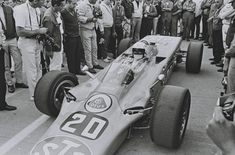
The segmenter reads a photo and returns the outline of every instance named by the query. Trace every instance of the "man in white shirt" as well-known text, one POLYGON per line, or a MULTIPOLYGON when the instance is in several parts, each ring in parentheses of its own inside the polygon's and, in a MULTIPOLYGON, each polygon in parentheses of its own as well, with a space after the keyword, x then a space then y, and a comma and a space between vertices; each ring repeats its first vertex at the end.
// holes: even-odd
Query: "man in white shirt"
POLYGON ((134 12, 132 14, 132 27, 131 32, 132 30, 131 34, 134 41, 135 42, 137 42, 140 38, 140 32, 142 19, 143 13, 143 1, 141 0, 135 0, 132 2, 134 7, 134 12))
POLYGON ((113 13, 111 5, 111 0, 104 0, 102 3, 101 1, 100 8, 102 12, 102 18, 104 29, 104 50, 101 54, 101 58, 102 57, 104 62, 109 63, 111 59, 107 55, 109 45, 111 38, 111 34, 112 36, 114 32, 115 32, 113 28, 113 21, 114 21, 113 17, 113 13))
POLYGON ((40 53, 42 49, 41 45, 36 38, 36 36, 42 34, 46 34, 47 32, 47 28, 41 28, 40 25, 40 11, 38 7, 40 7, 43 3, 43 1, 39 0, 29 0, 29 1, 20 5, 15 7, 14 14, 16 29, 17 33, 19 37, 18 44, 18 46, 22 53, 23 62, 26 72, 27 79, 29 87, 30 96, 30 100, 33 100, 34 92, 35 87, 37 82, 41 76, 40 53))
POLYGON ((195 39, 199 39, 200 30, 201 16, 202 13, 201 4, 203 0, 193 0, 196 4, 195 13, 194 11, 195 15, 194 22, 192 28, 192 32, 191 37, 194 37, 195 29, 196 27, 196 35, 195 39))
POLYGON ((95 28, 95 24, 97 21, 97 17, 95 17, 93 13, 94 9, 94 5, 96 4, 96 0, 86 0, 88 1, 84 1, 78 9, 78 19, 80 23, 80 29, 81 37, 85 55, 86 62, 89 69, 88 71, 95 74, 97 72, 93 69, 103 69, 103 67, 99 65, 97 58, 97 42, 95 28))

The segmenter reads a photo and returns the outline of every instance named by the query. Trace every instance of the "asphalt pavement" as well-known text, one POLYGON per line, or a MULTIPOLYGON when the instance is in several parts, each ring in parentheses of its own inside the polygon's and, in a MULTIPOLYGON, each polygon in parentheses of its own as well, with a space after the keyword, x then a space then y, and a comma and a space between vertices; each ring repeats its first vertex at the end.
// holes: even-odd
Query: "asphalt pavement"
MULTIPOLYGON (((142 130, 134 130, 131 135, 120 147, 116 154, 117 155, 214 155, 218 150, 207 136, 206 133, 205 128, 211 117, 218 98, 222 89, 221 80, 223 76, 222 73, 217 72, 218 67, 211 65, 208 59, 212 57, 212 50, 204 46, 203 60, 200 74, 189 74, 185 72, 185 64, 183 63, 179 64, 173 73, 168 83, 170 85, 182 86, 189 89, 191 93, 191 109, 185 138, 180 148, 176 150, 170 150, 155 145, 151 140, 148 129, 142 130)), ((28 89, 17 89, 15 93, 11 94, 7 94, 7 102, 11 105, 17 106, 18 110, 9 112, 7 111, 0 111, 0 154, 13 155, 24 155, 28 154, 34 145, 46 131, 49 126, 53 123, 54 119, 40 113, 36 108, 33 102, 29 100, 28 89)), ((79 82, 84 82, 89 78, 79 76, 79 82)), ((183 41, 182 48, 187 48, 187 43, 183 41)))

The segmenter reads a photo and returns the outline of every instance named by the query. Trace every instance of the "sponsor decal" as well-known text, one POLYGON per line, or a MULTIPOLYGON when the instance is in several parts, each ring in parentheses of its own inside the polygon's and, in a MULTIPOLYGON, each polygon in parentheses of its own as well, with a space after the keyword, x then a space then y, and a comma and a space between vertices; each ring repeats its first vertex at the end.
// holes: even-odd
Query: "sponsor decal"
POLYGON ((86 103, 85 105, 85 109, 90 112, 95 113, 99 113, 103 112, 107 110, 111 107, 112 101, 110 97, 108 95, 104 94, 97 94, 99 95, 95 95, 89 98, 86 103))
POLYGON ((71 114, 62 124, 60 127, 60 130, 78 136, 93 140, 94 140, 100 137, 108 125, 108 121, 106 118, 90 113, 81 112, 78 112, 71 114))
POLYGON ((33 149, 30 154, 33 155, 93 155, 90 150, 85 144, 80 141, 79 140, 68 137, 62 136, 55 136, 57 137, 53 137, 47 138, 37 144, 33 149))

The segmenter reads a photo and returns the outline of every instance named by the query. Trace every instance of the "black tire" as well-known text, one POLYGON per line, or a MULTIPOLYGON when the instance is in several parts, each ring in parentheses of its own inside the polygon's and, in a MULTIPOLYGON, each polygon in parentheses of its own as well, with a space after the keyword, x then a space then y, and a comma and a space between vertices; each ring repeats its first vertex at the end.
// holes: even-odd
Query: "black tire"
POLYGON ((171 86, 164 86, 161 92, 160 91, 159 97, 157 103, 153 106, 152 115, 150 123, 150 135, 153 142, 157 145, 172 149, 174 149, 178 148, 181 144, 183 140, 185 133, 187 125, 189 115, 190 107, 190 103, 191 99, 189 90, 181 87, 171 86))
POLYGON ((132 39, 130 38, 125 38, 121 40, 118 46, 118 51, 117 52, 118 56, 128 49, 132 44, 132 39))
POLYGON ((191 73, 199 73, 201 68, 202 57, 203 53, 203 44, 198 42, 191 42, 189 45, 187 53, 186 62, 186 72, 191 73))
POLYGON ((77 77, 73 74, 66 72, 56 71, 53 71, 46 73, 38 82, 35 89, 34 96, 35 104, 38 110, 43 113, 50 116, 57 117, 60 111, 62 104, 64 96, 63 87, 73 87, 77 85, 78 85, 78 81, 77 77))

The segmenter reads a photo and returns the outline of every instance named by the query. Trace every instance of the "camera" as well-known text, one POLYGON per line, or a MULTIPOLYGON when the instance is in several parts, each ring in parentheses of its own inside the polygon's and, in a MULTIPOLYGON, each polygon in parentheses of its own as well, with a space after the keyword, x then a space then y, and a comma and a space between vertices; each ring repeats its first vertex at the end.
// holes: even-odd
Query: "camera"
POLYGON ((38 42, 42 42, 44 46, 45 46, 47 50, 54 51, 59 51, 61 47, 60 48, 60 44, 59 46, 55 41, 50 35, 46 34, 39 34, 41 35, 37 35, 36 38, 38 41, 38 42))
POLYGON ((97 18, 102 18, 102 12, 100 8, 98 7, 94 7, 93 14, 94 17, 97 18))
POLYGON ((233 115, 234 117, 235 107, 235 94, 234 94, 227 96, 226 100, 224 99, 220 100, 219 105, 220 106, 222 107, 222 112, 224 116, 227 120, 231 121, 235 120, 234 119, 233 115), (222 101, 223 100, 225 101, 222 101))

